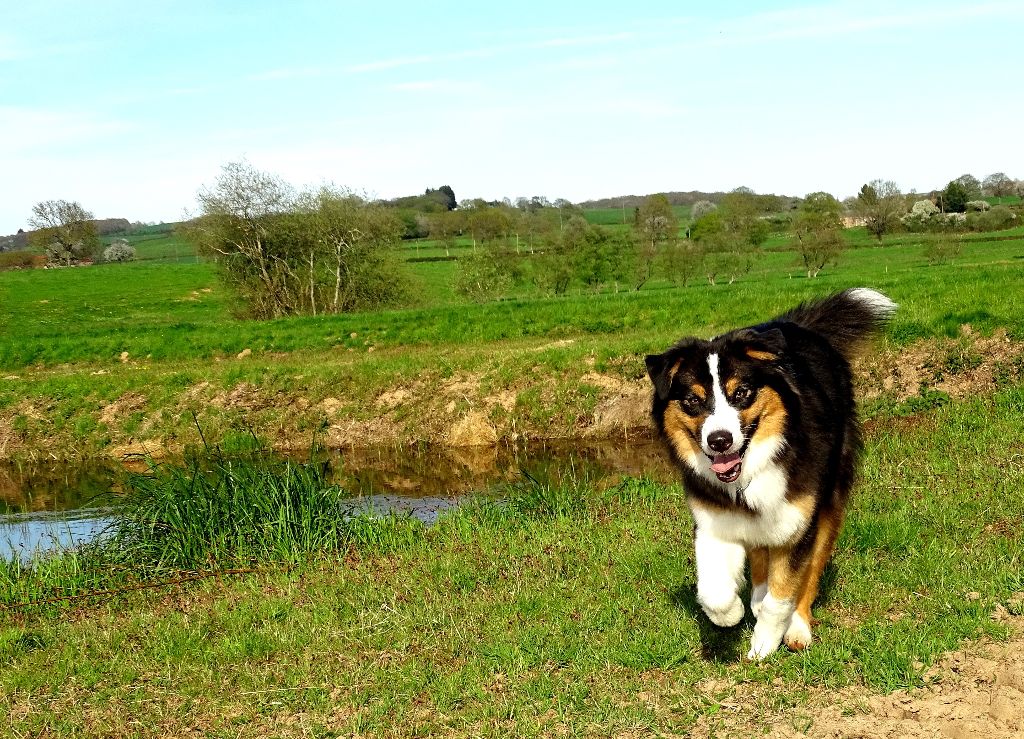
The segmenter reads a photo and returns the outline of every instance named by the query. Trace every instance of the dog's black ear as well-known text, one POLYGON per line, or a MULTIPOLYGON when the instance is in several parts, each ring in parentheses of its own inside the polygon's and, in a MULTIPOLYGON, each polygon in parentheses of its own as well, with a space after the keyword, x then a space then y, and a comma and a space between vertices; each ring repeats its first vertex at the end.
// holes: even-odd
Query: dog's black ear
POLYGON ((659 398, 663 400, 667 398, 671 384, 670 363, 668 353, 653 355, 648 355, 644 358, 648 374, 654 386, 659 398))
POLYGON ((752 359, 771 362, 777 360, 785 352, 787 345, 783 332, 777 328, 764 329, 766 330, 748 329, 741 332, 736 337, 741 344, 743 352, 752 359))

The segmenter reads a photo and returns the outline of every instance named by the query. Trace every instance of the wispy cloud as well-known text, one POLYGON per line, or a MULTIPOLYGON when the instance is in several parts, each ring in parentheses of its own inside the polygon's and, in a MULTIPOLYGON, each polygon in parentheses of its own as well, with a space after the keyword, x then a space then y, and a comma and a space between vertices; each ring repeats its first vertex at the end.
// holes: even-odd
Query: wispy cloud
POLYGON ((312 66, 283 67, 250 74, 246 78, 252 81, 268 81, 287 80, 301 78, 309 78, 325 76, 340 71, 338 66, 322 65, 312 66))
POLYGON ((409 81, 391 85, 391 89, 403 92, 458 93, 466 93, 478 90, 482 87, 478 83, 449 79, 433 79, 429 80, 409 81))
POLYGON ((100 117, 86 111, 67 111, 11 106, 0 106, 0 156, 13 156, 38 147, 52 147, 56 145, 82 141, 124 133, 133 129, 132 125, 122 121, 100 117))
POLYGON ((620 43, 635 39, 637 34, 630 32, 556 37, 524 42, 493 45, 451 52, 406 56, 360 63, 348 67, 347 71, 357 73, 373 72, 405 67, 498 56, 532 50, 620 43))
POLYGON ((1024 7, 1018 2, 991 2, 975 5, 901 7, 890 12, 889 6, 872 8, 861 5, 830 5, 757 13, 723 24, 716 35, 705 39, 709 45, 733 45, 784 40, 813 39, 855 34, 873 31, 906 28, 916 29, 979 18, 999 17, 1018 18, 1024 17, 1024 7))

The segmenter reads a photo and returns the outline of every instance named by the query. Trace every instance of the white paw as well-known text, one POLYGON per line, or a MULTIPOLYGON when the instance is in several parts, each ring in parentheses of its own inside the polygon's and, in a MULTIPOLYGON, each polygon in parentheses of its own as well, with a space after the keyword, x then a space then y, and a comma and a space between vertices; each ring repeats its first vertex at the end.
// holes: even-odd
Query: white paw
POLYGON ((810 645, 812 640, 812 634, 810 625, 807 622, 800 614, 794 612, 792 616, 787 630, 784 636, 784 641, 789 648, 798 651, 804 649, 810 645))
POLYGON ((727 602, 723 605, 716 604, 710 605, 704 600, 700 600, 703 610, 712 622, 721 627, 730 627, 735 625, 741 621, 744 615, 745 610, 742 602, 738 596, 734 594, 731 601, 727 602))
POLYGON ((759 618, 761 613, 763 600, 767 592, 767 582, 753 586, 751 594, 751 611, 755 618, 759 618))
POLYGON ((751 647, 747 655, 747 659, 752 660, 761 660, 769 656, 777 650, 781 642, 781 638, 776 632, 764 629, 759 630, 755 627, 751 643, 751 647))

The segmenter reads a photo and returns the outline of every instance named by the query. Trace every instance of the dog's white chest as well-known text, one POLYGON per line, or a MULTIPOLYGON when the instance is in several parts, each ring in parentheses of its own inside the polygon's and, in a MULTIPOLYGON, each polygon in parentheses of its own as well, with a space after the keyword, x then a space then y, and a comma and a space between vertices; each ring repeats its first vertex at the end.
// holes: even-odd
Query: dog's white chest
POLYGON ((771 464, 761 470, 758 474, 748 481, 744 488, 741 484, 743 498, 755 512, 713 510, 691 500, 691 508, 695 521, 699 528, 722 540, 735 542, 748 546, 779 546, 791 542, 806 529, 809 520, 806 510, 786 500, 787 477, 780 465, 771 464))

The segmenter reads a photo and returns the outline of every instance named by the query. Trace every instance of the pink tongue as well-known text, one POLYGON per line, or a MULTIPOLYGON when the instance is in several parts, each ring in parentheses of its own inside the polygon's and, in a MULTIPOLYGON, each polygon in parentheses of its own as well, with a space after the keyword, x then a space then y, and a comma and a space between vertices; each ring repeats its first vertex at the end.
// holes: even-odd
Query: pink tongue
POLYGON ((740 453, 733 453, 731 454, 723 454, 715 455, 712 461, 711 470, 717 474, 726 473, 740 463, 740 453))

